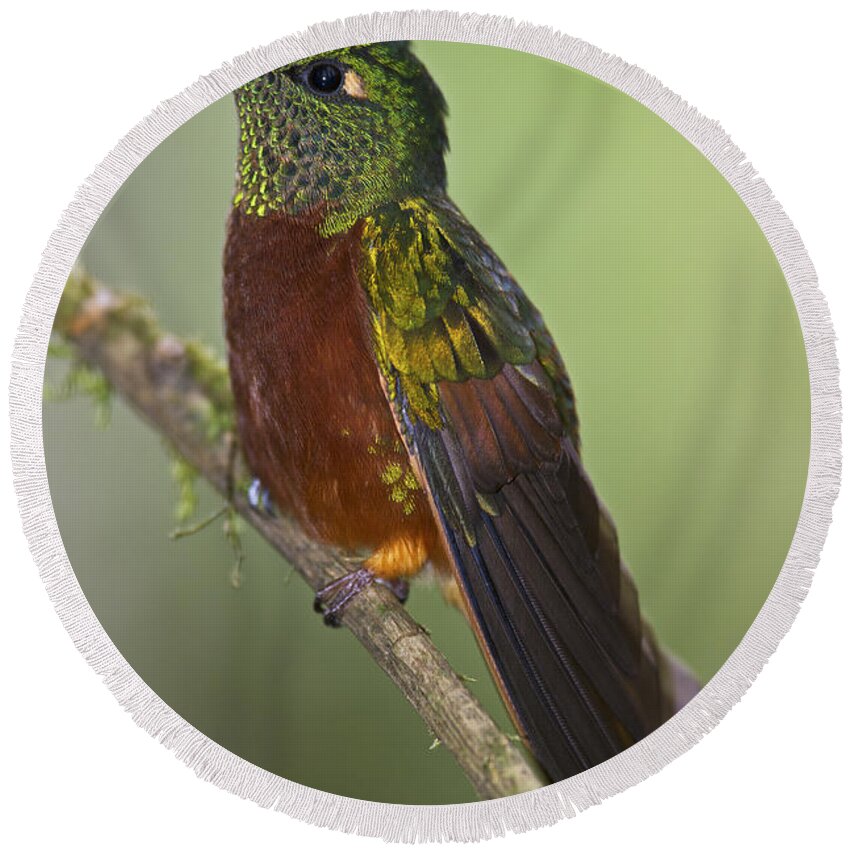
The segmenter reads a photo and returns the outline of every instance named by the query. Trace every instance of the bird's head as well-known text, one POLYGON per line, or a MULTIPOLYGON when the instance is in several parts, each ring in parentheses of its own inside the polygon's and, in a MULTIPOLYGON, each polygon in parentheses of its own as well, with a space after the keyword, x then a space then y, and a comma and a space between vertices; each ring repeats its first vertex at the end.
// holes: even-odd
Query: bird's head
POLYGON ((382 203, 445 187, 445 102, 435 83, 405 42, 389 42, 339 49, 276 69, 235 91, 240 124, 241 149, 234 202, 245 214, 263 216, 277 210, 294 215, 319 207, 324 210, 324 233, 340 232, 382 203))

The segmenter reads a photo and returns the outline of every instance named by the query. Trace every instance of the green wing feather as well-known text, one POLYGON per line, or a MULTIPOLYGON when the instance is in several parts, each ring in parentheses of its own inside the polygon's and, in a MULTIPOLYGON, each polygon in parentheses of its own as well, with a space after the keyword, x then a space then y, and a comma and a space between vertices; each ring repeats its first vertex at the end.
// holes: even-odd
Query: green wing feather
POLYGON ((362 279, 370 307, 377 359, 387 394, 408 451, 419 467, 444 534, 454 571, 486 656, 513 713, 539 761, 555 781, 605 760, 658 727, 696 687, 686 675, 679 695, 673 692, 675 671, 640 618, 636 589, 620 557, 615 528, 582 467, 578 452, 578 423, 572 389, 561 359, 541 317, 490 248, 447 198, 417 198, 383 207, 364 221, 362 279))
POLYGON ((440 381, 459 382, 470 378, 489 379, 498 374, 506 363, 521 367, 539 361, 549 377, 563 421, 574 444, 578 447, 578 425, 572 388, 562 362, 541 317, 490 248, 447 197, 418 198, 384 207, 366 220, 363 232, 364 262, 362 277, 372 309, 376 347, 384 378, 400 378, 402 388, 409 397, 413 415, 433 428, 441 426, 437 385, 440 381))

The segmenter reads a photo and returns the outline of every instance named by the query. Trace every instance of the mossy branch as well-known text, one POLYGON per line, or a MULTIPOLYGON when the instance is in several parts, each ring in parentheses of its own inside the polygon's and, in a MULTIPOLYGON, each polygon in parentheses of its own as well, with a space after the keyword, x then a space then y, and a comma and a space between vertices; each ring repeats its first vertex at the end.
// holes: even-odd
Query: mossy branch
MULTIPOLYGON (((315 591, 348 570, 338 552, 309 540, 292 520, 285 517, 270 517, 250 509, 243 487, 233 487, 234 481, 248 480, 248 472, 235 449, 233 433, 233 405, 227 369, 200 345, 186 342, 162 331, 147 304, 135 296, 120 294, 95 282, 83 273, 75 272, 68 281, 54 324, 54 343, 79 364, 83 392, 90 388, 97 402, 105 403, 105 385, 126 400, 175 450, 178 456, 231 502, 231 509, 256 529, 295 569, 315 591), (91 379, 93 373, 107 382, 91 379)), ((540 787, 542 783, 515 742, 496 725, 422 628, 385 588, 374 586, 356 596, 341 618, 385 673, 393 680, 439 742, 452 753, 481 799, 496 798, 540 787)))

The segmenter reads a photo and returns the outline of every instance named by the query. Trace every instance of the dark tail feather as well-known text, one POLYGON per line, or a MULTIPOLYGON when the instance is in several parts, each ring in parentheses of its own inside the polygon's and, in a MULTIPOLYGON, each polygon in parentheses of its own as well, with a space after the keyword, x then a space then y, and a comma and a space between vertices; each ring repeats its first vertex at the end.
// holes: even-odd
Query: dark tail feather
POLYGON ((517 724, 551 780, 560 780, 608 759, 653 731, 670 717, 685 696, 694 692, 695 681, 664 655, 640 615, 636 588, 620 556, 615 526, 594 489, 547 393, 540 369, 521 376, 507 366, 496 378, 442 384, 441 397, 447 416, 447 426, 439 431, 409 423, 412 454, 418 459, 445 536, 454 571, 481 646, 517 724))
MULTIPOLYGON (((479 510, 474 527, 474 541, 443 523, 458 577, 479 638, 505 697, 538 760, 553 781, 565 778, 610 758, 654 730, 675 711, 684 695, 692 696, 699 687, 687 671, 661 653, 649 629, 640 621, 634 589, 625 567, 619 564, 616 602, 611 604, 610 577, 602 575, 583 535, 569 495, 570 477, 579 473, 561 468, 577 461, 566 451, 559 469, 520 474, 488 501, 490 510, 479 510)), ((578 494, 587 506, 587 494, 578 494)), ((589 485, 584 475, 579 486, 589 485)))

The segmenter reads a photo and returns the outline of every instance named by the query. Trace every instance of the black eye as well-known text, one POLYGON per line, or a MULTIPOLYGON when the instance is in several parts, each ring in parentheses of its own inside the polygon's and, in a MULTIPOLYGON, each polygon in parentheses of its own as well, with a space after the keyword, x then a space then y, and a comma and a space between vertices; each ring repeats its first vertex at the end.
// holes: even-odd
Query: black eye
POLYGON ((343 75, 341 70, 337 65, 325 62, 321 62, 311 66, 308 70, 306 76, 306 81, 310 88, 319 93, 324 94, 332 94, 339 90, 343 81, 343 75))

